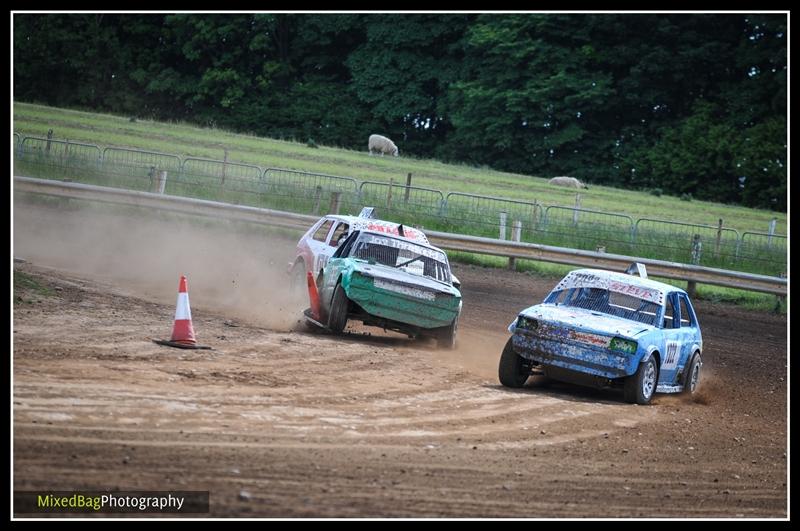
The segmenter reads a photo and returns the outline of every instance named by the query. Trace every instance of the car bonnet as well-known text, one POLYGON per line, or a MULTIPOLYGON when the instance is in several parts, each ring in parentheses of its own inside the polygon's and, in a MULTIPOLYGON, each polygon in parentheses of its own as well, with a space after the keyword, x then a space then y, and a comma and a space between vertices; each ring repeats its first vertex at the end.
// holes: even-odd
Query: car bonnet
POLYGON ((402 284, 428 288, 429 289, 460 296, 460 292, 454 287, 427 277, 412 274, 401 269, 391 267, 380 264, 372 264, 359 261, 354 259, 355 269, 364 276, 368 276, 386 281, 402 284))
POLYGON ((552 324, 562 324, 571 328, 584 330, 602 334, 623 336, 633 338, 644 332, 656 329, 654 326, 593 311, 572 307, 559 306, 551 304, 540 304, 523 310, 520 315, 552 324))

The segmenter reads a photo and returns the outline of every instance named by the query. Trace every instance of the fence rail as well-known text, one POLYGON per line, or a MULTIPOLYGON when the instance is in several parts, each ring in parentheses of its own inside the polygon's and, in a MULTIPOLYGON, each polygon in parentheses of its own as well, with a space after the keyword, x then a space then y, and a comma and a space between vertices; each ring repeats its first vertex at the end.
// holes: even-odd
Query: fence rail
MULTIPOLYGON (((621 270, 634 261, 645 263, 652 276, 727 287, 786 296, 788 279, 635 257, 535 244, 432 231, 427 231, 428 238, 437 246, 452 250, 513 258, 537 260, 586 267, 598 267, 621 270)), ((165 210, 229 220, 245 221, 305 231, 318 217, 293 213, 203 200, 74 183, 69 183, 25 177, 14 177, 15 193, 30 193, 165 210)))
POLYGON ((165 170, 177 173, 181 168, 181 160, 178 156, 164 153, 123 148, 107 147, 102 151, 102 161, 104 165, 116 165, 130 167, 150 168, 154 167, 161 170, 165 170))
POLYGON ((220 184, 224 185, 226 179, 243 180, 250 180, 257 182, 263 180, 263 169, 258 166, 219 160, 187 157, 183 161, 181 167, 181 172, 184 176, 188 175, 205 178, 209 178, 216 184, 220 184))
POLYGON ((20 142, 20 152, 24 155, 39 157, 48 157, 57 161, 63 165, 67 165, 71 162, 84 162, 99 163, 102 157, 100 149, 97 145, 34 137, 23 137, 20 142))
POLYGON ((484 236, 492 236, 503 233, 503 227, 510 226, 516 221, 521 225, 521 240, 532 241, 541 219, 541 206, 536 201, 532 202, 457 192, 449 192, 445 199, 444 211, 446 215, 451 229, 469 229, 471 233, 484 236))
POLYGON ((474 236, 505 239, 513 226, 521 242, 574 248, 771 275, 786 274, 788 259, 786 235, 753 232, 740 233, 729 227, 702 225, 645 218, 634 220, 630 216, 581 208, 576 198, 576 206, 544 205, 538 202, 424 188, 398 182, 359 181, 354 178, 278 168, 268 168, 232 161, 179 156, 165 153, 125 148, 108 147, 14 134, 18 147, 13 155, 15 174, 144 191, 158 191, 165 194, 316 215, 333 211, 355 215, 363 206, 378 206, 382 216, 431 231, 467 233, 474 236))

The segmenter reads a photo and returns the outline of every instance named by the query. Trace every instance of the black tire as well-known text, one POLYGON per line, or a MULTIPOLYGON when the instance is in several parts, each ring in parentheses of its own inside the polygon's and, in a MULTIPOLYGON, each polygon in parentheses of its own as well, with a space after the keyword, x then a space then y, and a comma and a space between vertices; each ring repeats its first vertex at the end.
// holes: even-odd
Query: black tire
POLYGON ((693 356, 689 365, 689 369, 686 375, 683 393, 687 395, 692 395, 696 392, 699 385, 702 362, 701 354, 697 351, 693 356))
POLYGON ((439 348, 452 350, 456 348, 456 338, 458 326, 458 316, 456 316, 452 323, 448 326, 440 330, 437 339, 437 344, 439 348))
POLYGON ((507 387, 514 388, 522 388, 530 375, 530 363, 515 352, 513 348, 512 338, 509 338, 502 352, 500 360, 498 373, 501 384, 507 387))
POLYGON ((653 397, 657 386, 658 376, 658 370, 655 357, 651 356, 648 360, 640 364, 635 374, 626 378, 624 385, 624 397, 626 402, 644 405, 649 404, 653 397))
POLYGON ((344 290, 340 284, 337 284, 331 304, 328 320, 328 327, 333 331, 338 333, 343 331, 347 323, 347 318, 349 307, 349 301, 344 290))

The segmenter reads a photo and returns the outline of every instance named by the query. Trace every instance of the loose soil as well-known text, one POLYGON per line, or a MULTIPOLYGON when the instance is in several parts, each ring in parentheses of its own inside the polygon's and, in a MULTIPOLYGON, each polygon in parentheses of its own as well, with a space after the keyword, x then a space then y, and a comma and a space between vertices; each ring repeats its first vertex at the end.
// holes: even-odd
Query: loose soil
POLYGON ((62 209, 15 202, 14 255, 26 260, 16 264, 13 315, 13 483, 16 490, 209 490, 211 513, 193 516, 236 517, 465 517, 562 518, 576 517, 787 518, 787 317, 751 312, 727 304, 696 303, 704 340, 702 387, 694 399, 658 394, 650 407, 625 404, 621 391, 593 389, 558 383, 542 386, 535 379, 520 391, 501 387, 496 367, 512 318, 521 309, 541 301, 555 281, 509 271, 456 265, 463 287, 464 306, 456 351, 437 350, 435 343, 353 325, 341 336, 309 331, 297 320, 305 304, 288 292, 285 270, 294 244, 256 232, 95 213, 84 208, 62 209), (152 338, 170 338, 179 274, 188 275, 193 324, 199 341, 214 350, 179 350, 153 344, 152 338))

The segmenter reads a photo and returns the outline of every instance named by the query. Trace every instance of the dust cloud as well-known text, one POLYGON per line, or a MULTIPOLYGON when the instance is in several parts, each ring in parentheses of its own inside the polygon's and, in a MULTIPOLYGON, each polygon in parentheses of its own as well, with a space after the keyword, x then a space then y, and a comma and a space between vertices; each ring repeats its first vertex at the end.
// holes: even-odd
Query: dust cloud
POLYGON ((509 335, 504 329, 494 333, 487 330, 467 329, 461 326, 458 332, 456 348, 453 350, 439 349, 433 361, 452 367, 459 367, 473 374, 494 382, 497 380, 499 358, 509 335))
POLYGON ((15 198, 14 208, 13 255, 38 265, 55 268, 108 281, 114 288, 126 294, 163 304, 175 304, 180 275, 187 275, 193 319, 201 317, 204 310, 222 314, 229 320, 279 330, 289 330, 294 326, 308 302, 291 292, 286 268, 293 255, 295 242, 269 235, 266 228, 237 225, 145 210, 119 212, 108 206, 101 207, 60 202, 58 208, 15 198))
POLYGON ((725 393, 725 385, 724 380, 705 364, 701 370, 699 383, 697 389, 691 395, 683 393, 673 394, 664 394, 656 395, 654 402, 660 405, 669 405, 690 404, 709 405, 713 403, 715 398, 721 398, 725 393))

